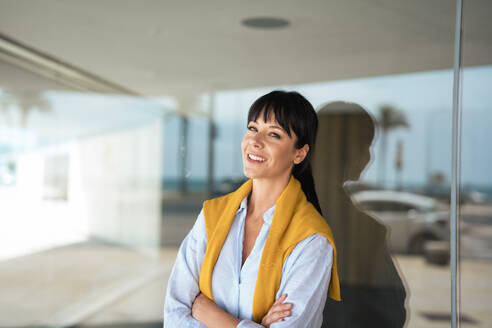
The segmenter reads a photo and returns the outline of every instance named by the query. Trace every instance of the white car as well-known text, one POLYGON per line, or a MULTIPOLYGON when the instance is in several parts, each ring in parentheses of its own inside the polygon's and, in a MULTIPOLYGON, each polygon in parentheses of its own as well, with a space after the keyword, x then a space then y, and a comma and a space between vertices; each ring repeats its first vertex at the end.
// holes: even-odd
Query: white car
POLYGON ((389 229, 388 243, 391 251, 397 253, 403 253, 422 254, 425 242, 433 240, 442 240, 449 241, 449 212, 444 205, 440 204, 433 198, 412 193, 387 190, 365 190, 352 194, 352 199, 361 209, 377 219, 389 229))

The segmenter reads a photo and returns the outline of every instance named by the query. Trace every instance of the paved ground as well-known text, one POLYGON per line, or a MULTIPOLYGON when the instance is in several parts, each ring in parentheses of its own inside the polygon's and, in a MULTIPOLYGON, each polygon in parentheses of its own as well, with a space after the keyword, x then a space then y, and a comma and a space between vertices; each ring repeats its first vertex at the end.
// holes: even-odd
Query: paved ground
MULTIPOLYGON (((426 328, 450 327, 450 304, 451 296, 450 289, 451 271, 449 266, 428 265, 421 256, 398 256, 396 260, 403 275, 408 293, 407 305, 410 315, 407 321, 407 327, 426 328)), ((492 305, 490 301, 492 297, 492 261, 488 261, 469 259, 463 259, 461 263, 461 312, 463 316, 462 327, 492 327, 492 305)))
POLYGON ((0 263, 0 327, 65 326, 79 325, 114 324, 121 326, 125 323, 161 321, 162 306, 167 279, 175 257, 176 250, 163 250, 156 252, 142 252, 114 246, 94 243, 80 243, 34 254, 6 261, 0 263))
MULTIPOLYGON (((80 243, 6 261, 0 263, 0 327, 15 327, 64 326, 93 328, 162 327, 162 309, 167 281, 177 249, 173 248, 145 252, 95 243, 80 243)), ((406 327, 426 328, 449 327, 450 301, 450 268, 427 264, 421 256, 398 256, 396 260, 410 291, 408 300, 409 316, 406 327)), ((461 264, 462 282, 461 287, 462 311, 465 321, 462 327, 490 327, 492 323, 492 260, 464 259, 461 264)))

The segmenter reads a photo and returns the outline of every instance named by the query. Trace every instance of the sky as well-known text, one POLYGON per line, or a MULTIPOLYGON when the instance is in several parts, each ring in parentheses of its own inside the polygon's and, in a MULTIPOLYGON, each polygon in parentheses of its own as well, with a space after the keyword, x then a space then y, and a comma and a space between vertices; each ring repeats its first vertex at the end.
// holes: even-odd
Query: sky
MULTIPOLYGON (((246 130, 246 119, 249 106, 260 96, 274 89, 295 90, 304 95, 317 110, 329 102, 341 100, 358 103, 377 119, 381 105, 390 105, 403 112, 408 122, 409 128, 399 128, 389 132, 385 179, 389 185, 395 184, 396 174, 394 163, 397 142, 402 142, 404 146, 404 163, 402 177, 404 184, 424 184, 429 173, 442 172, 449 183, 451 167, 451 141, 453 70, 440 70, 385 76, 295 85, 281 85, 273 87, 218 92, 214 94, 214 118, 217 124, 215 174, 218 179, 242 175, 242 163, 240 151, 240 142, 246 130)), ((51 102, 51 110, 48 114, 34 111, 28 116, 28 129, 19 128, 19 116, 12 108, 0 115, 0 156, 48 144, 130 129, 159 120, 163 120, 164 158, 163 176, 169 178, 178 177, 179 157, 184 153, 180 143, 180 127, 183 122, 171 113, 177 104, 170 98, 154 99, 49 91, 43 94, 51 102)), ((492 139, 492 96, 490 89, 492 82, 492 65, 464 69, 462 83, 462 183, 492 186, 492 175, 488 166, 492 161, 492 148, 489 143, 492 139)), ((205 180, 208 146, 208 122, 204 116, 192 116, 189 121, 189 130, 186 174, 189 179, 205 180)), ((377 135, 372 148, 373 159, 363 175, 363 181, 375 182, 383 159, 381 155, 380 139, 377 135)), ((209 95, 204 95, 198 101, 198 107, 206 106, 209 95)))

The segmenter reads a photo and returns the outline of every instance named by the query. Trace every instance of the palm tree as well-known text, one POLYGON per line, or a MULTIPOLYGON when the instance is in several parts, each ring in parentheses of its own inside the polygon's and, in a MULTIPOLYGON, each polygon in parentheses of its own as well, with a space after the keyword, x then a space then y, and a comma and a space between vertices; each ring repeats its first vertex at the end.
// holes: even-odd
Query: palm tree
POLYGON ((405 116, 403 112, 390 105, 382 105, 379 109, 379 116, 377 120, 378 125, 381 132, 381 153, 379 170, 378 175, 378 184, 382 187, 385 183, 386 164, 387 150, 387 135, 390 131, 399 127, 407 127, 409 126, 405 116))
POLYGON ((27 120, 30 112, 37 110, 41 112, 49 112, 51 109, 51 104, 49 100, 41 93, 37 91, 25 90, 12 90, 8 91, 4 91, 1 96, 0 101, 0 108, 7 117, 7 113, 10 107, 18 108, 20 112, 20 128, 26 128, 27 124, 27 120))

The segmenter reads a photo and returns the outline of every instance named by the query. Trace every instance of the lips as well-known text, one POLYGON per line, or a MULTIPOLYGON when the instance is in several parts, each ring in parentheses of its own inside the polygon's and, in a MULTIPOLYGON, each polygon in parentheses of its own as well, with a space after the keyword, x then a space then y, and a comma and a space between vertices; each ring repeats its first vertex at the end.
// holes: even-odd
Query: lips
POLYGON ((255 162, 257 163, 261 163, 267 160, 266 159, 266 158, 257 154, 249 153, 247 153, 247 157, 249 161, 255 162))

